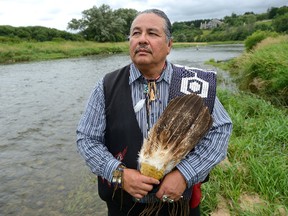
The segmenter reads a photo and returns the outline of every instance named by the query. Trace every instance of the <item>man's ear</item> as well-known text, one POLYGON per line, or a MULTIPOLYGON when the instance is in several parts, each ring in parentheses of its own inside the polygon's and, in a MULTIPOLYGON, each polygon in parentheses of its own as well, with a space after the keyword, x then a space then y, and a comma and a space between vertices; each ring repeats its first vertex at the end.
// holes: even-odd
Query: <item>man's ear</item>
POLYGON ((173 40, 171 38, 168 43, 168 47, 171 48, 173 43, 173 40))
POLYGON ((173 41, 171 38, 168 43, 168 50, 167 55, 171 53, 170 52, 172 48, 173 41))

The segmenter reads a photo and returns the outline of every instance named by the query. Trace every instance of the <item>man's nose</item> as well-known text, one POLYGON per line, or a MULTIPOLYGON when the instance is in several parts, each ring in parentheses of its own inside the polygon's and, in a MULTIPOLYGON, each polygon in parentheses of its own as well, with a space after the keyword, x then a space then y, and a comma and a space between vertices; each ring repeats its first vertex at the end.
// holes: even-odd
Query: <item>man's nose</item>
POLYGON ((139 43, 143 43, 141 44, 145 43, 148 43, 147 34, 146 33, 142 33, 139 38, 139 43))

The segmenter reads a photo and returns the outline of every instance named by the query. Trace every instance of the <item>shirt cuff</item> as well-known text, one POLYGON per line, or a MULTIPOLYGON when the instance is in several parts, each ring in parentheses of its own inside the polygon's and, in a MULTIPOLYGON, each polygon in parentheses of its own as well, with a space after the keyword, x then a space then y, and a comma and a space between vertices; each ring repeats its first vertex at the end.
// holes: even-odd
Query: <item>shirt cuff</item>
POLYGON ((114 169, 115 171, 119 165, 122 164, 121 162, 116 159, 112 159, 114 160, 110 160, 107 164, 104 170, 103 177, 110 182, 112 182, 113 173, 114 169))
POLYGON ((184 177, 186 181, 187 185, 188 189, 189 188, 198 182, 198 176, 196 172, 189 162, 185 159, 184 159, 176 166, 177 168, 181 173, 184 177))

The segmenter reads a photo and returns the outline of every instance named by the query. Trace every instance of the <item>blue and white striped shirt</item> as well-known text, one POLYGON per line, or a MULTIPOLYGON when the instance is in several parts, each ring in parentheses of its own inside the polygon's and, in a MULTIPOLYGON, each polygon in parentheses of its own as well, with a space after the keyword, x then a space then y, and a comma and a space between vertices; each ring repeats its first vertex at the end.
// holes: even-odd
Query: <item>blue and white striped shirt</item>
MULTIPOLYGON (((108 150, 105 145, 104 137, 106 124, 105 115, 105 101, 103 87, 103 79, 101 79, 93 90, 78 126, 77 131, 77 146, 80 153, 93 173, 110 181, 112 180, 112 173, 120 163, 108 150)), ((211 129, 190 154, 187 155, 177 166, 178 170, 182 173, 186 180, 189 187, 204 180, 214 166, 224 159, 227 153, 228 142, 232 129, 232 123, 230 118, 217 97, 216 98, 212 116, 214 121, 211 129)), ((156 84, 157 88, 157 99, 151 103, 150 107, 149 124, 147 124, 147 112, 145 106, 136 113, 136 117, 143 134, 143 138, 146 138, 149 129, 147 125, 154 125, 167 105, 169 88, 173 71, 171 63, 167 63, 167 66, 158 80, 156 84)), ((141 99, 145 99, 144 91, 146 80, 135 66, 131 63, 130 72, 129 83, 131 90, 133 105, 134 107, 141 99)))

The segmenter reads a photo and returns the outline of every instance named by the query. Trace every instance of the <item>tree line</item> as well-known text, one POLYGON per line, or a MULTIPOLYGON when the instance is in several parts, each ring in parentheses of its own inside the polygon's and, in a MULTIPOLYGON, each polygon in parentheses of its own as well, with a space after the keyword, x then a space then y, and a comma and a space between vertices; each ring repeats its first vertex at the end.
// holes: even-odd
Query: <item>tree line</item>
MULTIPOLYGON (((21 40, 36 41, 51 41, 60 40, 81 41, 86 40, 100 42, 119 42, 127 40, 129 33, 131 24, 138 12, 137 10, 123 8, 114 10, 108 5, 104 4, 99 7, 93 6, 92 8, 82 11, 82 19, 73 19, 67 24, 67 29, 78 33, 73 33, 66 31, 61 31, 56 29, 39 26, 17 27, 7 26, 0 26, 0 41, 17 41, 21 40)), ((257 31, 263 31, 284 33, 288 33, 288 7, 284 6, 279 8, 275 7, 269 8, 266 13, 258 14, 251 12, 247 12, 242 15, 237 15, 234 13, 221 19, 222 24, 212 29, 205 30, 200 29, 201 23, 207 22, 211 19, 206 19, 181 22, 174 22, 172 25, 173 37, 175 42, 198 42, 221 41, 242 41, 257 31)))
POLYGON ((62 41, 64 40, 77 41, 86 40, 79 34, 73 34, 66 31, 61 31, 57 29, 53 28, 49 28, 41 26, 16 27, 11 26, 7 25, 4 25, 0 26, 0 42, 20 42, 24 40, 29 41, 35 41, 39 42, 50 41, 62 41))

